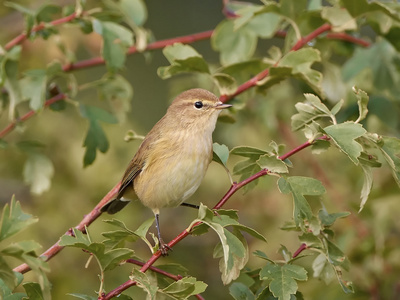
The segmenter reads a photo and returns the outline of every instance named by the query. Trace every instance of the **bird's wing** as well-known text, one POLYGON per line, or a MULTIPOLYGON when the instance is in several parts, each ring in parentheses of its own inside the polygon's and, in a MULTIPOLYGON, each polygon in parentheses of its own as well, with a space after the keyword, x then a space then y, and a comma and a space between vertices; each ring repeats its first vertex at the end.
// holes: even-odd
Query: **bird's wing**
POLYGON ((140 173, 143 169, 146 163, 147 158, 156 141, 158 140, 158 135, 147 135, 143 141, 134 157, 133 157, 126 170, 121 181, 121 185, 116 198, 119 199, 123 196, 127 189, 133 188, 134 180, 140 173))

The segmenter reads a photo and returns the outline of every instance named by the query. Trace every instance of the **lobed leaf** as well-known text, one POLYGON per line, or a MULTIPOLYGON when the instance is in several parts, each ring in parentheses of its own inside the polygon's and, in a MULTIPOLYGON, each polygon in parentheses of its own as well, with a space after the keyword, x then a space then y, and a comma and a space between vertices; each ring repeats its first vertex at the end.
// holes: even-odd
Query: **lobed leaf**
POLYGON ((357 25, 356 20, 352 17, 348 11, 340 7, 323 7, 321 13, 321 17, 325 19, 331 24, 332 24, 332 30, 336 32, 341 32, 347 30, 353 30, 357 29, 357 25))
POLYGON ((235 30, 235 25, 233 20, 224 20, 215 28, 214 33, 211 38, 211 44, 214 50, 220 52, 220 60, 222 65, 228 65, 241 62, 249 59, 253 54, 256 48, 257 42, 257 37, 255 33, 251 30, 245 27, 241 27, 235 30))
POLYGON ((21 207, 20 202, 15 200, 15 196, 13 196, 11 200, 10 204, 6 204, 3 208, 0 223, 0 242, 7 238, 12 236, 25 229, 32 224, 37 222, 39 218, 36 218, 29 214, 24 213, 21 207))
POLYGON ((286 194, 291 193, 293 197, 294 203, 294 208, 293 213, 296 226, 300 225, 306 220, 311 221, 313 216, 311 208, 304 195, 310 195, 317 196, 321 195, 325 193, 325 189, 320 181, 312 178, 302 177, 297 176, 293 177, 290 177, 286 179, 282 178, 278 179, 278 185, 280 192, 286 194))
POLYGON ((234 282, 229 288, 229 292, 232 297, 236 300, 253 300, 255 299, 255 295, 252 292, 247 286, 240 282, 234 282))
POLYGON ((52 161, 46 156, 40 153, 33 153, 35 152, 29 154, 28 159, 25 163, 23 173, 25 183, 29 184, 31 188, 30 189, 33 194, 39 195, 46 191, 50 189, 51 183, 51 179, 54 174, 54 167, 52 161))
POLYGON ((367 131, 363 128, 361 124, 350 122, 346 123, 338 124, 329 126, 324 128, 324 130, 329 137, 333 140, 337 147, 349 157, 354 164, 358 165, 359 163, 358 158, 363 150, 363 147, 357 142, 354 140, 364 135, 367 131))
POLYGON ((197 281, 195 277, 185 277, 173 283, 159 291, 164 294, 174 298, 175 299, 185 299, 191 296, 199 294, 205 291, 208 285, 201 281, 197 281))
POLYGON ((257 163, 262 169, 266 169, 271 172, 276 173, 288 173, 288 169, 287 166, 282 160, 275 156, 271 156, 267 154, 261 156, 260 157, 257 161, 257 163))
POLYGON ((86 149, 84 157, 84 165, 85 167, 93 163, 96 157, 97 148, 100 152, 104 153, 108 150, 109 144, 104 132, 100 124, 100 121, 110 123, 116 123, 117 119, 113 115, 106 111, 102 109, 97 107, 84 105, 82 104, 80 108, 81 115, 89 120, 89 128, 83 145, 86 149))
POLYGON ((102 21, 98 19, 93 19, 92 24, 94 31, 102 36, 103 40, 102 52, 102 56, 104 59, 109 70, 113 72, 122 69, 125 63, 127 48, 133 45, 133 35, 131 31, 124 27, 114 22, 102 21))
POLYGON ((313 121, 319 118, 324 117, 328 117, 335 121, 334 114, 322 103, 318 97, 312 94, 304 94, 306 100, 303 102, 298 102, 295 106, 298 113, 292 116, 291 121, 292 119, 292 130, 296 131, 304 127, 309 124, 313 125, 313 121))
POLYGON ((296 280, 304 281, 307 280, 307 271, 302 267, 297 265, 293 265, 287 264, 282 266, 274 264, 268 264, 260 270, 260 278, 270 280, 269 289, 275 297, 279 300, 290 300, 292 295, 296 294, 298 287, 296 280))
POLYGON ((393 177, 398 185, 400 186, 400 160, 399 156, 400 150, 400 139, 393 137, 388 137, 384 136, 383 138, 382 136, 383 145, 379 148, 383 155, 390 168, 391 168, 393 177))
POLYGON ((207 62, 203 58, 193 47, 179 43, 175 43, 175 44, 168 46, 163 49, 163 53, 171 65, 166 67, 159 67, 157 71, 158 75, 163 79, 167 79, 174 75, 181 73, 190 72, 196 72, 210 74, 209 68, 207 62))
POLYGON ((110 270, 117 266, 120 262, 129 258, 134 254, 133 250, 125 248, 119 248, 108 250, 106 250, 105 244, 101 243, 91 242, 88 236, 84 234, 80 231, 74 228, 74 236, 69 236, 65 235, 61 237, 60 244, 61 246, 65 246, 78 248, 83 249, 93 254, 97 260, 102 271, 110 270))

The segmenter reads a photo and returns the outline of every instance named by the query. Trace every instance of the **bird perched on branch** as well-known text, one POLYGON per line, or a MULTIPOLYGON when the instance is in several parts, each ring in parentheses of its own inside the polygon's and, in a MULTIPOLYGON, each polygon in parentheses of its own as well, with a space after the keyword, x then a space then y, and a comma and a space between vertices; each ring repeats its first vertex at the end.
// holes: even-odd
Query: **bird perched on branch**
POLYGON ((192 89, 182 93, 175 98, 165 114, 155 125, 144 139, 137 152, 129 164, 122 179, 120 188, 116 197, 102 207, 102 212, 106 211, 111 214, 118 212, 131 200, 138 198, 143 204, 151 209, 155 215, 156 225, 161 253, 165 256, 170 248, 163 240, 160 233, 159 216, 161 208, 179 206, 197 190, 213 157, 213 149, 212 134, 215 128, 218 116, 222 109, 231 107, 231 105, 222 103, 214 94, 203 89, 192 89))

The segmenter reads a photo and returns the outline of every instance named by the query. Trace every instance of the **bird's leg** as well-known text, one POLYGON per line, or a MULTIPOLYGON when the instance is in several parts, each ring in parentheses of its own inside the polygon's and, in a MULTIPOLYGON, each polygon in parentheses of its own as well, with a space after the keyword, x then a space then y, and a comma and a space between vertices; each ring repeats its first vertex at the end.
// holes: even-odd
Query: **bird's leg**
POLYGON ((171 247, 167 246, 169 245, 165 243, 161 237, 160 227, 159 222, 159 214, 157 213, 156 212, 155 217, 156 225, 158 237, 159 243, 159 250, 160 250, 162 255, 167 257, 169 249, 170 250, 172 250, 171 247))
POLYGON ((200 207, 200 206, 193 204, 182 202, 184 203, 179 204, 182 206, 191 207, 189 208, 199 209, 200 207))

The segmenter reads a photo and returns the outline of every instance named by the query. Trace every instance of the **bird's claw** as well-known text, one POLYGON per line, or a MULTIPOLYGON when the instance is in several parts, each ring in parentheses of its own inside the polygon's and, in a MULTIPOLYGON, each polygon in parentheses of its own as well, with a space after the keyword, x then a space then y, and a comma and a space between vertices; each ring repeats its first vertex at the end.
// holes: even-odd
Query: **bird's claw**
POLYGON ((172 248, 166 243, 161 239, 160 241, 159 239, 159 249, 161 253, 162 256, 168 256, 168 251, 172 251, 172 248))

